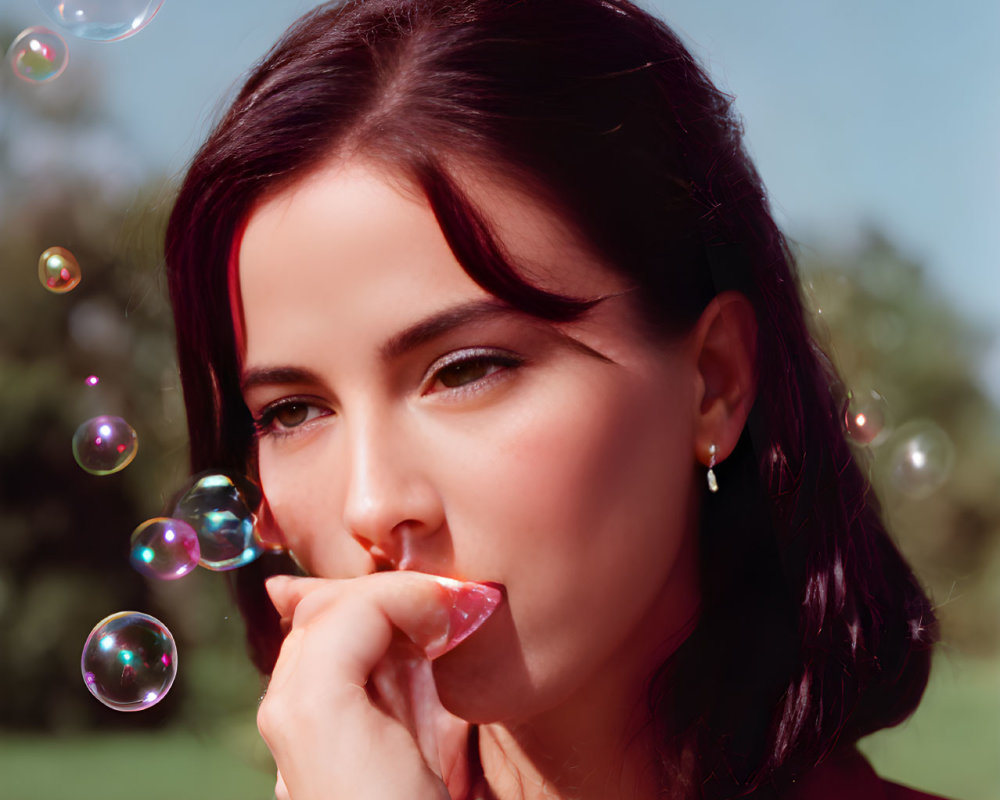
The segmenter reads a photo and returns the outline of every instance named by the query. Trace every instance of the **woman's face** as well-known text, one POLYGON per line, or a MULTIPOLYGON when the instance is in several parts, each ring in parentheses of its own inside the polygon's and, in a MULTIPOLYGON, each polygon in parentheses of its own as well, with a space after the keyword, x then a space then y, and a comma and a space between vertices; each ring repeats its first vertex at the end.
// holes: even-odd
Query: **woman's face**
POLYGON ((427 204, 403 183, 358 162, 336 162, 262 204, 251 216, 239 253, 239 277, 245 324, 244 397, 259 426, 259 475, 279 536, 310 575, 344 579, 394 567, 504 585, 508 602, 476 635, 434 664, 444 705, 472 721, 522 720, 596 691, 612 697, 625 686, 637 687, 697 609, 694 433, 696 360, 686 339, 654 342, 641 331, 627 285, 585 251, 552 214, 520 194, 482 180, 470 190, 512 258, 542 287, 588 299, 612 294, 579 321, 555 324, 513 310, 477 286, 456 262, 427 204))

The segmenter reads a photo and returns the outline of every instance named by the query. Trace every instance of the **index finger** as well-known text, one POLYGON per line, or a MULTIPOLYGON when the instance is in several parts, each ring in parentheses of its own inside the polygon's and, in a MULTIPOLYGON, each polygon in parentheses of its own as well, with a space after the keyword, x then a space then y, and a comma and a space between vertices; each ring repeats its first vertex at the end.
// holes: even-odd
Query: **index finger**
POLYGON ((351 606, 351 628, 360 627, 359 633, 372 633, 377 626, 375 616, 380 615, 424 650, 431 659, 453 648, 480 627, 502 602, 503 594, 496 585, 461 581, 420 572, 402 571, 367 575, 359 578, 338 580, 284 576, 274 576, 267 581, 266 588, 285 627, 307 625, 317 615, 331 610, 332 605, 351 606))
POLYGON ((303 598, 313 591, 329 582, 324 579, 305 577, 296 577, 288 575, 275 575, 265 580, 265 588, 279 616, 290 619, 293 615, 296 607, 303 598))

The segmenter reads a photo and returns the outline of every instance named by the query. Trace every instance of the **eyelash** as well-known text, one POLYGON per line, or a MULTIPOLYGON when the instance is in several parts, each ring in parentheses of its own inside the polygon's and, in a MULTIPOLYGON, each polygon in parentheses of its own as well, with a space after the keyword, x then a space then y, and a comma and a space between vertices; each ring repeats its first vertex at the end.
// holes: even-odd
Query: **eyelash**
POLYGON ((318 404, 306 397, 288 397, 277 401, 265 407, 253 420, 255 431, 258 438, 266 436, 283 437, 294 435, 298 430, 326 413, 310 417, 310 413, 321 408, 318 404), (305 407, 307 417, 304 421, 296 425, 288 427, 278 427, 277 418, 280 413, 291 410, 298 407, 305 407))
MULTIPOLYGON (((430 375, 421 394, 432 394, 447 392, 453 396, 473 395, 488 388, 500 373, 523 366, 525 360, 507 351, 473 348, 449 354, 440 359, 430 367, 430 375), (446 387, 437 391, 431 391, 440 381, 445 371, 480 365, 488 369, 496 367, 484 375, 456 386, 446 387)), ((310 397, 293 397, 281 399, 265 407, 254 417, 253 422, 257 437, 271 436, 276 437, 287 437, 297 434, 302 428, 315 420, 329 415, 310 397), (291 427, 278 427, 277 415, 297 407, 306 407, 306 419, 291 427), (319 414, 311 415, 318 410, 319 414)))
POLYGON ((473 366, 495 367, 497 368, 480 377, 452 387, 445 386, 442 391, 463 395, 483 391, 502 371, 519 368, 525 364, 524 359, 508 351, 480 348, 470 348, 445 355, 431 366, 429 379, 426 383, 425 394, 441 381, 442 375, 448 370, 473 366))

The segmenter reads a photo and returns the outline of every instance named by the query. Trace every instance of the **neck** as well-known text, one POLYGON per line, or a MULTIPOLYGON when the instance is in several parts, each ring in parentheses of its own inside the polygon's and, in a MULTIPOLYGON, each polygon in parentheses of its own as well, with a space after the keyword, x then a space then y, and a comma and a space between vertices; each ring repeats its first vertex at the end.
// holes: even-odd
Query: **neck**
POLYGON ((593 731, 592 735, 569 740, 539 721, 529 725, 490 725, 480 729, 480 753, 485 781, 490 789, 490 796, 499 800, 535 800, 572 797, 576 800, 599 800, 651 798, 659 795, 650 742, 640 735, 631 739, 612 734, 606 720, 588 719, 579 729, 593 731))

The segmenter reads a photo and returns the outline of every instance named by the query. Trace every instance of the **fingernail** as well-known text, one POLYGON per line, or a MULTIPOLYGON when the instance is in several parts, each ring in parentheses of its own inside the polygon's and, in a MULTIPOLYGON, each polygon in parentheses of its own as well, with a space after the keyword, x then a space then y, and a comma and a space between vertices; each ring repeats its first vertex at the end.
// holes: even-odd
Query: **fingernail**
POLYGON ((462 582, 447 578, 435 577, 436 581, 448 591, 451 598, 451 604, 449 608, 449 626, 446 634, 426 647, 425 651, 428 657, 432 660, 452 650, 481 627, 501 603, 504 595, 498 585, 472 582, 462 582))

